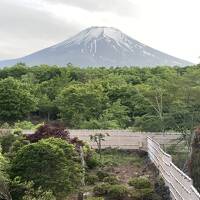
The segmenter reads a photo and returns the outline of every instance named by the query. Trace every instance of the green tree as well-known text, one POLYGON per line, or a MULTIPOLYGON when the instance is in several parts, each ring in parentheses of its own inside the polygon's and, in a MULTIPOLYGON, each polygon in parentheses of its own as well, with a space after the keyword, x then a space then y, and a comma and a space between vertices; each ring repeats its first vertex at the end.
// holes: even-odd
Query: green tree
POLYGON ((74 155, 76 155, 73 145, 69 144, 65 141, 61 139, 49 138, 50 139, 41 140, 37 143, 29 144, 23 147, 17 152, 16 157, 12 160, 11 165, 11 178, 20 177, 22 182, 30 181, 34 181, 34 187, 37 188, 41 186, 45 191, 51 190, 56 197, 61 199, 63 198, 79 186, 82 175, 82 171, 80 163, 74 155))
POLYGON ((90 82, 92 83, 80 84, 75 84, 65 88, 64 89, 58 97, 56 101, 57 104, 60 112, 60 115, 62 119, 67 121, 71 126, 79 127, 81 123, 82 122, 86 120, 87 121, 94 118, 99 118, 103 111, 106 106, 106 96, 103 91, 103 87, 100 85, 90 82))
POLYGON ((7 67, 0 70, 0 78, 5 78, 12 77, 18 79, 19 79, 28 72, 30 68, 28 67, 23 63, 19 63, 17 64, 12 67, 7 67))
POLYGON ((0 199, 11 200, 11 198, 8 188, 8 182, 9 180, 7 172, 8 162, 3 156, 1 153, 1 150, 0 152, 0 199))
POLYGON ((29 92, 28 88, 24 84, 17 80, 13 78, 9 77, 0 81, 0 120, 3 121, 15 121, 19 119, 21 119, 27 116, 28 114, 36 109, 36 100, 34 96, 29 92))
POLYGON ((128 122, 129 124, 130 119, 128 115, 128 108, 125 106, 121 104, 120 100, 119 100, 115 102, 114 102, 108 109, 104 110, 102 117, 102 120, 105 121, 115 121, 115 122, 118 127, 119 128, 123 128, 127 127, 128 122))
MULTIPOLYGON (((138 93, 142 96, 143 96, 145 100, 149 105, 150 109, 148 111, 148 116, 157 116, 159 123, 160 130, 165 133, 165 114, 168 113, 171 104, 176 100, 176 96, 175 91, 176 93, 176 86, 170 82, 173 80, 166 80, 158 79, 154 77, 155 78, 150 79, 146 84, 142 84, 138 86, 137 87, 138 93)), ((150 118, 153 119, 152 117, 150 118)))

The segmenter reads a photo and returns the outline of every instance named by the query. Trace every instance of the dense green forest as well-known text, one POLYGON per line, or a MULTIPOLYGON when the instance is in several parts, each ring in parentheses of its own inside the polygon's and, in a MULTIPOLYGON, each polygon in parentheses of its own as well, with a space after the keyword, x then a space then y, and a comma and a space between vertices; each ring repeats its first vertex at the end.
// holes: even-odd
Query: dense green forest
POLYGON ((183 132, 186 130, 192 130, 200 122, 200 65, 182 68, 178 67, 160 67, 148 68, 128 67, 106 68, 102 67, 98 68, 79 68, 69 64, 65 67, 51 66, 44 65, 29 67, 21 63, 12 67, 2 68, 0 71, 0 119, 1 123, 8 122, 12 124, 17 121, 27 120, 36 123, 43 121, 63 121, 68 128, 105 129, 122 129, 129 128, 133 130, 144 131, 162 131, 173 130, 183 132))
MULTIPOLYGON (((180 131, 180 140, 186 142, 180 147, 186 150, 193 153, 189 156, 184 158, 194 180, 194 184, 199 190, 199 179, 195 177, 198 171, 199 161, 197 157, 199 153, 199 135, 194 136, 195 130, 199 125, 200 121, 200 65, 185 68, 173 67, 140 68, 136 67, 108 68, 79 68, 69 64, 65 67, 51 66, 46 65, 29 67, 24 64, 18 64, 12 67, 0 69, 0 124, 2 129, 0 133, 0 200, 36 200, 53 200, 78 199, 82 195, 89 192, 92 196, 86 199, 95 200, 102 200, 106 199, 115 200, 154 200, 169 199, 169 191, 159 177, 153 175, 155 171, 151 171, 145 164, 146 157, 128 152, 123 152, 116 150, 100 150, 94 151, 90 146, 77 138, 71 138, 69 131, 65 128, 108 129, 128 129, 136 131, 180 131), (30 129, 34 127, 34 134, 29 135, 23 134, 21 129, 30 129), (43 122, 49 122, 42 125, 36 125, 43 122)), ((90 140, 98 141, 98 137, 103 140, 106 135, 92 136, 90 140)), ((180 161, 180 154, 175 154, 180 161)), ((176 153, 172 147, 171 151, 176 153)))

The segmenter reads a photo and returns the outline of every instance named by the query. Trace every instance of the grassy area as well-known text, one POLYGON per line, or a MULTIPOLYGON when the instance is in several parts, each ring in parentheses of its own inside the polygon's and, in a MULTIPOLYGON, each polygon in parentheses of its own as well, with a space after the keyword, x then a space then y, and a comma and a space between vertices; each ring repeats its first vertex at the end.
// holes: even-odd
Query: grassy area
MULTIPOLYGON (((107 149, 102 151, 101 159, 99 164, 100 165, 92 169, 88 169, 86 173, 85 179, 86 185, 82 190, 89 195, 87 199, 102 200, 139 200, 162 200, 162 198, 157 194, 155 184, 159 180, 152 169, 148 167, 147 163, 145 162, 146 158, 147 158, 143 152, 125 151, 120 150, 116 149, 107 149)), ((96 159, 100 160, 100 156, 97 152, 96 159)), ((156 184, 160 187, 165 187, 164 185, 156 184)))
POLYGON ((130 164, 137 166, 142 164, 144 160, 145 159, 141 157, 136 153, 134 152, 120 151, 116 149, 107 149, 102 152, 102 157, 101 162, 103 166, 111 166, 128 165, 132 165, 130 164))

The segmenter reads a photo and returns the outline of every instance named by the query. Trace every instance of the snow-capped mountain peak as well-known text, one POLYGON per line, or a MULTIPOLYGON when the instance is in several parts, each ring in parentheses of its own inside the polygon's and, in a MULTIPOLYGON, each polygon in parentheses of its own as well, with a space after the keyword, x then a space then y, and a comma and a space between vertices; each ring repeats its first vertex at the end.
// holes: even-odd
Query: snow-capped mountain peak
MULTIPOLYGON (((79 45, 84 44, 86 45, 91 42, 97 42, 95 41, 105 40, 108 42, 113 41, 117 44, 121 46, 121 47, 126 46, 126 47, 131 49, 131 46, 130 48, 133 39, 131 39, 126 35, 124 34, 119 30, 115 28, 109 27, 93 27, 86 29, 81 32, 70 39, 60 43, 59 44, 54 46, 53 48, 55 48, 63 46, 67 47, 73 44, 79 45)), ((140 48, 141 48, 146 45, 144 45, 138 42, 137 46, 140 48)))
POLYGON ((81 32, 73 37, 58 44, 52 47, 52 49, 69 48, 74 45, 77 46, 82 47, 80 50, 81 53, 88 53, 93 55, 97 54, 97 51, 100 51, 100 55, 102 51, 102 44, 103 40, 106 44, 110 44, 110 48, 114 51, 119 53, 126 52, 130 52, 134 53, 135 49, 140 49, 140 50, 145 47, 145 45, 135 40, 134 40, 119 30, 115 28, 109 27, 92 27, 87 29, 86 29, 81 32), (98 48, 99 46, 100 44, 100 48, 98 48))
POLYGON ((172 66, 177 65, 181 66, 190 65, 193 63, 168 55, 143 44, 136 40, 130 37, 119 30, 115 28, 109 27, 91 27, 82 31, 76 35, 66 40, 55 45, 32 54, 18 59, 0 62, 0 66, 3 66, 15 64, 17 62, 24 62, 30 65, 47 64, 54 65, 54 64, 63 66, 69 63, 84 67, 89 66, 148 66, 167 65, 172 66))
POLYGON ((124 37, 124 35, 118 30, 114 28, 106 27, 93 27, 86 29, 81 32, 69 40, 66 41, 71 41, 79 43, 83 41, 87 43, 88 42, 95 39, 109 38, 113 39, 117 41, 123 41, 124 37))

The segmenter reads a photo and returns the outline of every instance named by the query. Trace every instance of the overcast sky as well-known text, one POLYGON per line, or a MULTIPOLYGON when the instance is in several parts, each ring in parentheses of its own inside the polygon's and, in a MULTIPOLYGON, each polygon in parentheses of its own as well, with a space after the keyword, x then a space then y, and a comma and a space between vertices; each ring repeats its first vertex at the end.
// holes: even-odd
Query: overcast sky
POLYGON ((199 10, 200 6, 200 0, 110 0, 0 0, 0 59, 7 59, 19 57, 29 54, 33 52, 52 45, 69 38, 80 31, 91 26, 107 26, 117 28, 137 40, 145 44, 169 54, 197 63, 200 63, 200 25, 199 27, 200 14, 199 10))

